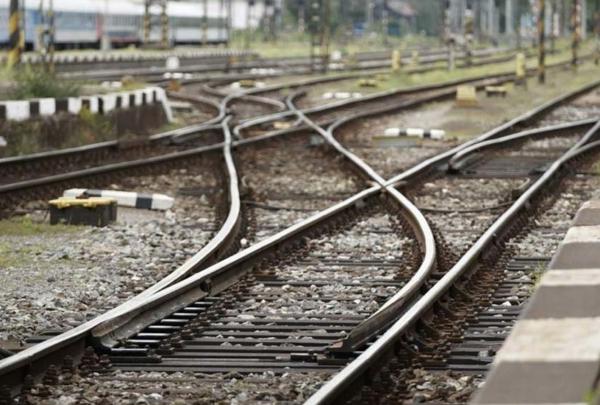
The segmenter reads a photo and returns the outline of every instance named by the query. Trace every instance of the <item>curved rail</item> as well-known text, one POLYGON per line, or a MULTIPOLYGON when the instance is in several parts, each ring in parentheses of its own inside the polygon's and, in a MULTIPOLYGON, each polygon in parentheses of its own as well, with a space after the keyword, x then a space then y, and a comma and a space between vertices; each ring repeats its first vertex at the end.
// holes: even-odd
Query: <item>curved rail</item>
MULTIPOLYGON (((223 143, 179 153, 188 157, 205 151, 222 149, 227 172, 229 187, 229 210, 228 215, 223 225, 216 235, 200 251, 181 266, 156 284, 124 303, 100 316, 77 327, 70 331, 57 336, 5 359, 0 360, 0 374, 3 382, 18 384, 30 370, 36 370, 37 366, 45 365, 45 359, 64 354, 74 347, 81 351, 86 343, 92 336, 92 330, 96 328, 106 334, 124 324, 126 320, 124 315, 153 295, 201 268, 217 261, 219 254, 227 248, 233 242, 241 221, 241 206, 237 173, 231 152, 231 135, 229 131, 229 118, 222 123, 224 139, 223 143)), ((135 162, 136 165, 153 164, 175 158, 177 154, 166 157, 162 157, 135 162)), ((120 168, 132 166, 129 164, 117 164, 120 168)), ((98 173, 98 167, 90 170, 98 173)))
MULTIPOLYGON (((159 291, 154 294, 131 305, 128 311, 136 311, 140 315, 159 305, 164 306, 165 311, 179 308, 186 305, 186 300, 194 300, 209 293, 225 288, 233 282, 236 276, 248 270, 252 266, 257 255, 266 254, 289 242, 292 238, 301 235, 317 224, 330 219, 337 214, 356 205, 363 205, 365 200, 382 190, 381 184, 364 191, 322 212, 283 231, 264 241, 211 266, 200 272, 159 291)), ((104 338, 111 322, 119 323, 119 319, 124 315, 124 311, 115 309, 73 330, 11 357, 0 362, 0 374, 7 383, 23 377, 23 373, 28 372, 30 365, 34 369, 42 364, 45 358, 52 355, 58 356, 61 349, 65 349, 69 346, 83 347, 91 332, 90 328, 97 328, 95 336, 99 339, 104 338)), ((225 145, 221 145, 199 148, 184 153, 197 153, 201 149, 216 149, 225 145)), ((229 101, 239 95, 230 95, 221 103, 225 107, 229 101)), ((385 182, 385 188, 389 190, 393 183, 385 182)), ((152 322, 151 317, 144 317, 145 321, 152 322)), ((158 312, 155 316, 161 316, 158 312)))
POLYGON ((295 107, 293 101, 294 95, 288 97, 287 103, 290 109, 295 112, 299 119, 303 121, 310 127, 316 131, 331 145, 375 182, 381 186, 391 197, 397 201, 406 213, 406 216, 414 231, 423 255, 422 261, 416 272, 405 285, 380 308, 373 314, 354 328, 346 338, 331 345, 328 350, 332 351, 351 352, 378 333, 396 319, 400 309, 405 303, 416 295, 436 267, 436 244, 433 232, 424 215, 409 199, 393 187, 387 186, 385 180, 372 168, 365 162, 338 142, 330 131, 326 131, 311 120, 301 111, 295 107))
POLYGON ((225 118, 226 112, 222 110, 222 109, 219 103, 211 99, 201 96, 195 95, 191 95, 179 92, 167 92, 168 96, 174 99, 186 101, 193 103, 197 103, 204 104, 215 110, 218 114, 216 116, 208 120, 201 123, 203 125, 211 125, 216 124, 220 122, 225 118))
POLYGON ((562 132, 584 128, 591 127, 598 121, 595 119, 589 119, 555 125, 523 131, 503 137, 480 142, 463 149, 455 154, 450 160, 448 164, 448 170, 454 172, 461 169, 466 158, 473 153, 492 148, 496 146, 501 146, 513 141, 518 141, 533 137, 545 137, 558 135, 562 132))
MULTIPOLYGON (((412 177, 417 176, 435 165, 440 165, 445 163, 457 153, 469 147, 478 143, 502 136, 519 125, 525 124, 531 120, 542 115, 558 105, 586 93, 600 85, 600 79, 580 88, 563 95, 557 97, 549 101, 544 103, 540 106, 528 111, 521 115, 475 138, 447 151, 433 157, 425 160, 400 174, 388 180, 386 185, 395 185, 412 177)), ((351 121, 347 119, 346 123, 351 121)))
MULTIPOLYGON (((579 155, 600 146, 600 140, 585 147, 578 142, 551 165, 549 169, 528 188, 484 233, 475 243, 443 277, 435 284, 413 305, 378 339, 359 356, 337 374, 304 403, 310 405, 334 404, 352 385, 387 355, 391 353, 397 340, 407 332, 414 323, 428 312, 435 302, 442 298, 450 288, 457 280, 477 263, 491 245, 497 244, 508 229, 513 220, 532 206, 532 202, 554 178, 565 164, 579 155)), ((581 139, 587 142, 600 133, 600 121, 581 139)), ((507 136, 508 141, 513 140, 507 136)))
MULTIPOLYGON (((215 263, 224 251, 233 244, 241 223, 241 204, 237 170, 234 163, 231 149, 232 139, 229 127, 230 117, 226 117, 222 124, 224 136, 223 152, 229 185, 229 208, 227 218, 216 235, 197 253, 176 270, 142 293, 140 299, 155 293, 181 280, 211 263, 215 263)), ((110 322, 103 323, 101 327, 95 327, 95 333, 105 336, 101 344, 110 347, 117 343, 119 339, 123 338, 130 334, 129 328, 123 326, 135 316, 126 308, 122 308, 123 315, 113 317, 110 322)))

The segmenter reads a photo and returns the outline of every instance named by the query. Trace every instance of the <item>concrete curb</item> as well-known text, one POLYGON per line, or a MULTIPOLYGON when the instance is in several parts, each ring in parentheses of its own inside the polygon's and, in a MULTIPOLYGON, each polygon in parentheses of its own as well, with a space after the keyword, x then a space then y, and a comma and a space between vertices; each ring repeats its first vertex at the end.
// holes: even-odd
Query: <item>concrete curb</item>
POLYGON ((165 90, 159 87, 149 87, 143 89, 126 92, 113 93, 101 95, 65 98, 61 99, 47 98, 27 100, 4 101, 0 102, 0 120, 15 121, 22 121, 37 117, 50 116, 62 112, 78 115, 82 109, 87 108, 92 114, 107 114, 114 110, 118 109, 156 104, 161 104, 169 123, 173 120, 172 111, 165 90))
POLYGON ((588 395, 595 389, 600 377, 600 201, 590 201, 583 205, 549 266, 530 302, 496 357, 493 367, 483 387, 476 396, 473 403, 480 404, 584 404, 588 395))

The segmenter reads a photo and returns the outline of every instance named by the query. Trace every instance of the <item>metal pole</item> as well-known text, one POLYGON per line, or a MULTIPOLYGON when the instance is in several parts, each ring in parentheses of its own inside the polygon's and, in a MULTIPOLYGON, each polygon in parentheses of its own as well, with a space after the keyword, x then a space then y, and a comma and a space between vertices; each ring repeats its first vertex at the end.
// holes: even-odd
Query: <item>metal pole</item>
POLYGON ((323 7, 322 11, 323 15, 321 22, 321 37, 320 46, 322 65, 323 72, 327 72, 329 63, 329 52, 330 30, 330 0, 323 0, 323 7))
POLYGON ((202 44, 206 46, 208 42, 208 0, 203 0, 203 23, 202 44))
POLYGON ((374 5, 374 1, 372 0, 368 0, 366 3, 366 19, 365 30, 370 32, 372 29, 373 19, 374 5))
POLYGON ((150 0, 145 0, 144 5, 143 34, 143 39, 144 45, 148 45, 150 41, 151 22, 150 9, 150 0))
POLYGON ((587 0, 580 0, 580 23, 581 27, 580 38, 583 40, 587 39, 587 0))
POLYGON ((22 54, 25 50, 25 44, 26 22, 26 15, 25 0, 21 0, 21 11, 20 15, 21 19, 21 26, 20 31, 19 46, 22 54))
POLYGON ((558 27, 558 20, 557 15, 558 17, 557 9, 558 11, 556 0, 552 0, 550 3, 551 12, 550 13, 550 25, 551 23, 550 30, 549 29, 551 44, 551 51, 553 55, 556 48, 556 34, 558 27))
POLYGON ((304 0, 300 0, 298 3, 298 29, 299 33, 304 34, 305 30, 306 12, 305 6, 305 2, 304 0))
POLYGON ((20 19, 19 0, 10 0, 9 20, 8 24, 9 30, 9 43, 8 66, 10 68, 19 63, 21 58, 20 39, 20 19))
POLYGON ((231 41, 232 38, 231 38, 233 30, 233 20, 232 22, 233 14, 233 0, 226 0, 228 1, 227 20, 227 29, 228 41, 231 41))
POLYGON ((514 34, 514 21, 513 4, 513 0, 505 0, 505 32, 508 39, 512 42, 514 34))
POLYGON ((494 13, 495 9, 494 5, 494 0, 488 0, 487 17, 487 25, 488 37, 492 40, 494 40, 494 13))
POLYGON ((49 5, 48 19, 49 25, 49 61, 48 70, 52 75, 55 70, 54 62, 55 46, 55 22, 54 13, 53 0, 49 0, 49 5))
POLYGON ((578 63, 578 50, 580 38, 580 29, 581 25, 579 20, 580 10, 580 0, 573 0, 572 9, 571 21, 572 29, 572 58, 571 62, 573 67, 576 68, 578 63))
POLYGON ((537 26, 538 32, 538 82, 542 84, 545 83, 545 0, 538 0, 538 22, 537 26))
POLYGON ((169 48, 169 18, 167 12, 167 0, 163 0, 161 10, 161 44, 163 48, 169 48))
POLYGON ((250 39, 252 31, 251 26, 251 11, 252 7, 254 4, 254 0, 248 0, 247 4, 246 15, 246 21, 245 40, 245 44, 244 48, 249 50, 250 44, 250 39))
POLYGON ((594 27, 596 45, 595 56, 594 60, 596 66, 600 64, 600 10, 599 10, 595 12, 594 27))

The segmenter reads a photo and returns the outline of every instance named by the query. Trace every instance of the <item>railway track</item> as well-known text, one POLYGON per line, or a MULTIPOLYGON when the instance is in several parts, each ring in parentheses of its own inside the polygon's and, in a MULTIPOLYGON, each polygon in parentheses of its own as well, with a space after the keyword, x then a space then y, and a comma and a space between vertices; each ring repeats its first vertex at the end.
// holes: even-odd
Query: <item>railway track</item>
MULTIPOLYGON (((345 400, 355 403, 397 401, 416 402, 465 402, 476 387, 533 289, 535 281, 549 259, 560 237, 540 251, 521 241, 529 236, 537 243, 535 219, 556 201, 555 187, 567 178, 573 181, 572 171, 582 155, 597 152, 599 125, 596 117, 583 123, 539 129, 476 144, 460 153, 450 161, 452 178, 436 174, 423 185, 422 195, 410 181, 399 186, 400 190, 408 190, 431 224, 443 234, 448 250, 440 249, 438 265, 421 297, 399 314, 401 318, 375 340, 358 357, 317 392, 307 403, 330 403, 345 400), (509 145, 519 145, 519 150, 495 151, 491 156, 488 148, 509 145), (484 153, 463 166, 458 162, 473 153, 484 153), (364 383, 364 388, 352 399, 353 387, 364 383), (474 182, 474 187, 464 185, 474 182), (473 379, 473 372, 480 379, 473 379)), ((349 353, 364 344, 367 332, 361 334, 357 329, 344 341, 330 348, 332 353, 349 353)), ((562 222, 569 222, 569 212, 563 213, 562 222)))
MULTIPOLYGON (((423 301, 417 302, 413 308, 421 313, 414 315, 410 309, 403 318, 412 325, 405 327, 394 344, 394 356, 390 362, 380 361, 380 375, 373 379, 352 400, 352 395, 346 392, 348 403, 386 403, 392 399, 402 403, 466 403, 482 381, 496 353, 508 335, 534 289, 535 284, 555 251, 577 209, 585 200, 593 195, 598 179, 589 168, 594 167, 598 154, 597 141, 588 147, 580 149, 569 159, 567 154, 562 154, 553 167, 558 168, 562 160, 566 166, 562 168, 540 196, 531 205, 526 214, 522 214, 505 235, 496 239, 494 247, 452 283, 443 285, 445 276, 438 281, 439 288, 448 288, 448 294, 430 302, 429 310, 423 311, 418 308, 423 301)), ((325 389, 308 403, 327 403, 337 396, 328 396, 325 389)), ((549 172, 538 172, 532 176, 538 181, 551 178, 549 172)), ((458 262, 446 275, 460 267, 458 262)), ((598 133, 597 126, 588 133, 598 133)))
MULTIPOLYGON (((560 98, 473 141, 425 161, 388 182, 370 167, 346 149, 329 133, 313 123, 307 123, 321 134, 323 140, 347 159, 373 186, 268 237, 187 278, 178 269, 180 282, 174 285, 162 284, 161 288, 103 316, 91 324, 82 326, 68 336, 59 336, 27 351, 0 362, 0 372, 9 383, 17 387, 31 369, 26 366, 35 363, 37 368, 52 362, 50 354, 60 359, 70 344, 81 354, 85 345, 93 342, 97 353, 107 355, 98 360, 94 351, 88 351, 78 375, 84 378, 119 368, 131 371, 171 371, 187 366, 191 372, 229 373, 241 360, 247 367, 247 373, 287 373, 294 362, 300 370, 318 372, 317 381, 359 355, 349 367, 338 374, 316 396, 325 395, 326 400, 348 386, 347 374, 356 380, 365 368, 364 363, 357 369, 354 363, 364 361, 364 356, 382 344, 379 338, 363 352, 357 349, 376 336, 395 319, 394 312, 412 299, 434 269, 435 253, 434 235, 422 214, 393 185, 429 171, 443 163, 447 164, 457 152, 485 141, 497 139, 495 147, 516 140, 512 138, 497 140, 520 124, 540 115, 564 100, 560 98), (378 290, 381 300, 368 307, 369 311, 358 312, 354 322, 337 322, 333 316, 313 319, 305 314, 310 308, 298 308, 298 302, 288 302, 285 297, 288 292, 297 297, 310 294, 318 305, 334 304, 331 315, 348 315, 344 311, 355 310, 373 291, 373 287, 391 287, 378 290), (270 302, 280 303, 282 326, 294 327, 296 339, 273 334, 271 315, 265 305, 270 302), (378 251, 372 246, 363 247, 363 241, 375 238, 391 248, 398 240, 398 235, 402 235, 401 254, 378 251), (348 289, 343 281, 363 272, 367 268, 383 279, 360 279, 357 296, 353 296, 355 283, 349 282, 348 289), (363 257, 347 257, 349 248, 356 249, 353 239, 360 240, 358 249, 363 257), (337 340, 342 332, 353 347, 350 351, 337 340), (333 287, 341 287, 340 296, 327 297, 333 287), (199 358, 206 359, 206 368, 194 369, 199 358), (325 325, 345 327, 331 330, 314 329, 325 325), (332 387, 341 378, 345 385, 332 387), (294 353, 280 349, 294 347, 294 353), (275 346, 269 354, 265 346, 275 346), (243 319, 244 314, 257 317, 243 319), (307 325, 312 332, 303 333, 307 325), (209 330, 215 321, 217 329, 209 330), (300 351, 292 345, 299 342, 300 351), (245 351, 243 346, 255 346, 245 351), (347 300, 340 298, 347 293, 347 300)), ((46 373, 43 395, 54 395, 53 384, 63 389, 55 369, 46 373)), ((427 298, 466 259, 462 257, 430 288, 423 298, 427 298)), ((298 383, 317 387, 312 375, 305 380, 298 378, 298 383)), ((515 204, 519 204, 536 187, 537 182, 522 194, 515 204)), ((217 384, 231 378, 231 374, 212 376, 217 384)), ((224 151, 232 145, 225 127, 224 151)), ((62 375, 75 372, 66 360, 62 375)), ((39 392, 26 387, 25 394, 37 396, 39 392)), ((121 374, 116 380, 122 382, 133 375, 121 374)), ((546 170, 538 182, 550 177, 552 173, 546 170)), ((590 140, 597 130, 595 125, 588 134, 590 140)), ((497 203, 498 196, 491 194, 490 201, 497 203)), ((572 154, 566 153, 563 160, 572 159, 572 154)), ((396 323, 382 337, 395 330, 396 323)), ((264 375, 255 377, 265 384, 264 375)), ((230 156, 227 162, 231 172, 232 160, 230 156)), ((438 241, 438 247, 444 248, 445 243, 438 241)), ((302 113, 297 111, 298 117, 306 120, 302 113)), ((481 238, 491 233, 488 228, 481 238)), ((188 265, 186 275, 192 274, 188 265)), ((578 143, 577 152, 584 146, 578 143)))
MULTIPOLYGON (((225 116, 226 112, 219 104, 226 95, 220 92, 212 92, 212 98, 186 93, 169 94, 173 98, 192 102, 204 111, 213 111, 213 117, 201 124, 189 126, 153 136, 147 140, 125 141, 112 141, 27 156, 0 159, 0 166, 6 174, 3 180, 4 184, 26 181, 29 173, 53 175, 70 171, 84 169, 103 164, 120 162, 138 158, 157 156, 178 148, 170 144, 170 139, 188 139, 193 136, 195 146, 212 144, 218 137, 215 133, 216 126, 225 116)), ((374 108, 385 106, 403 97, 428 90, 451 89, 453 85, 470 82, 478 82, 477 78, 466 81, 459 81, 433 86, 418 87, 407 91, 384 92, 358 100, 345 101, 322 107, 314 107, 306 110, 310 117, 319 117, 324 121, 318 120, 322 125, 336 118, 352 111, 356 104, 375 104, 374 108)), ((325 82, 340 80, 358 76, 350 74, 346 75, 305 80, 249 90, 233 97, 230 104, 234 104, 240 100, 256 96, 252 104, 259 107, 259 113, 265 109, 282 108, 281 103, 267 101, 263 94, 276 93, 284 89, 292 89, 309 85, 318 85, 325 82)), ((273 124, 281 123, 285 126, 293 126, 293 112, 284 112, 263 117, 246 120, 233 132, 238 138, 243 131, 244 136, 258 136, 274 129, 273 124)), ((247 116, 257 113, 255 109, 249 112, 241 110, 238 115, 247 116)), ((451 96, 452 90, 437 96, 443 99, 451 96)), ((496 78, 501 81, 506 75, 493 75, 488 79, 496 78)), ((434 100, 425 96, 424 100, 434 100)))
MULTIPOLYGON (((270 69, 277 71, 298 74, 312 72, 311 61, 305 58, 271 58, 259 59, 252 55, 242 56, 235 58, 223 57, 217 58, 210 63, 181 59, 182 65, 176 72, 183 74, 211 74, 223 72, 249 73, 261 69, 270 69)), ((104 66, 102 70, 90 69, 87 63, 80 64, 84 69, 77 71, 77 64, 71 64, 57 65, 59 71, 64 79, 87 80, 91 79, 104 80, 118 80, 125 75, 131 75, 143 77, 147 80, 164 80, 165 74, 169 74, 173 71, 164 68, 164 58, 160 66, 145 67, 141 68, 138 60, 133 67, 127 62, 120 61, 104 66)), ((355 64, 351 66, 344 66, 344 63, 330 66, 331 70, 375 69, 388 68, 390 64, 391 51, 382 52, 367 52, 355 54, 355 64)), ((420 50, 419 64, 424 67, 414 68, 415 72, 421 72, 439 68, 439 66, 432 66, 447 60, 447 50, 420 50)), ((505 49, 492 48, 473 51, 473 63, 484 63, 496 60, 488 58, 498 52, 506 52, 505 49)), ((403 64, 412 64, 412 50, 403 54, 403 64)), ((464 60, 464 54, 459 51, 456 55, 456 61, 464 60)))
MULTIPOLYGON (((223 119, 230 104, 230 100, 234 101, 247 95, 252 96, 293 86, 303 86, 336 79, 330 78, 303 80, 296 84, 290 83, 226 95, 218 105, 215 101, 202 100, 201 97, 177 93, 176 98, 199 102, 204 101, 212 105, 218 113, 214 118, 204 123, 190 126, 155 135, 144 141, 128 142, 111 141, 63 150, 41 153, 34 155, 0 159, 0 163, 5 175, 0 193, 14 193, 18 190, 30 190, 32 186, 38 188, 45 183, 54 183, 64 177, 71 179, 86 175, 95 169, 102 171, 108 170, 116 164, 136 159, 157 158, 166 153, 176 153, 189 148, 188 143, 192 142, 194 147, 205 147, 212 151, 217 147, 220 136, 219 122, 223 119), (31 179, 31 173, 36 173, 36 179, 31 179), (103 170, 100 166, 106 166, 103 170), (226 99, 225 104, 221 102, 226 99)), ((480 82, 480 77, 476 79, 415 88, 404 91, 386 92, 362 99, 306 110, 310 117, 316 117, 329 114, 329 118, 346 114, 358 105, 376 105, 370 111, 382 106, 389 108, 390 103, 398 99, 403 100, 407 95, 418 99, 411 104, 452 96, 456 83, 469 82, 480 82), (420 99, 418 94, 423 93, 427 94, 420 99)), ((233 129, 236 135, 248 132, 256 136, 255 128, 262 122, 273 122, 273 115, 247 120, 233 129)), ((290 130, 270 132, 276 136, 293 135, 295 128, 290 130)), ((274 115, 291 118, 294 112, 285 112, 274 115)), ((0 211, 4 211, 14 203, 6 199, 6 204, 0 211)), ((504 80, 505 75, 497 75, 488 80, 504 80)), ((235 148, 249 141, 242 140, 234 144, 235 148)), ((24 194, 18 194, 15 198, 24 199, 24 194)), ((266 134, 265 129, 260 129, 260 134, 266 134)))

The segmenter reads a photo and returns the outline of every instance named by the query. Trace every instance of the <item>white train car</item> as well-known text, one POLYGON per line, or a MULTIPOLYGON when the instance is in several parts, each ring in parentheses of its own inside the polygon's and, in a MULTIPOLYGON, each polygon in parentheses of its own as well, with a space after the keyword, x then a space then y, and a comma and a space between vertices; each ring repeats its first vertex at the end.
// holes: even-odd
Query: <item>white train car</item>
MULTIPOLYGON (((54 0, 55 28, 55 44, 59 48, 99 47, 103 38, 107 38, 111 45, 117 47, 132 45, 140 45, 143 41, 143 26, 144 6, 142 1, 128 0, 54 0)), ((228 43, 227 18, 227 10, 222 0, 209 0, 208 5, 206 39, 204 33, 204 7, 202 2, 169 2, 167 9, 170 24, 169 35, 171 44, 228 43)), ((42 5, 47 11, 49 0, 26 0, 23 20, 25 28, 25 42, 28 49, 34 48, 39 39, 39 31, 42 26, 42 5)), ((8 45, 8 12, 10 0, 0 0, 0 45, 8 45)), ((151 11, 152 25, 151 40, 156 41, 161 38, 161 6, 152 6, 151 11)))
MULTIPOLYGON (((202 2, 188 3, 190 2, 172 2, 168 3, 167 12, 171 29, 170 30, 170 39, 171 43, 180 44, 194 44, 206 42, 211 43, 223 43, 227 42, 228 33, 227 30, 227 10, 222 1, 209 1, 207 9, 206 32, 204 31, 205 26, 204 13, 205 9, 202 2)), ((151 8, 153 24, 153 29, 151 33, 151 41, 157 41, 161 39, 160 17, 162 10, 160 6, 156 5, 151 8)))

